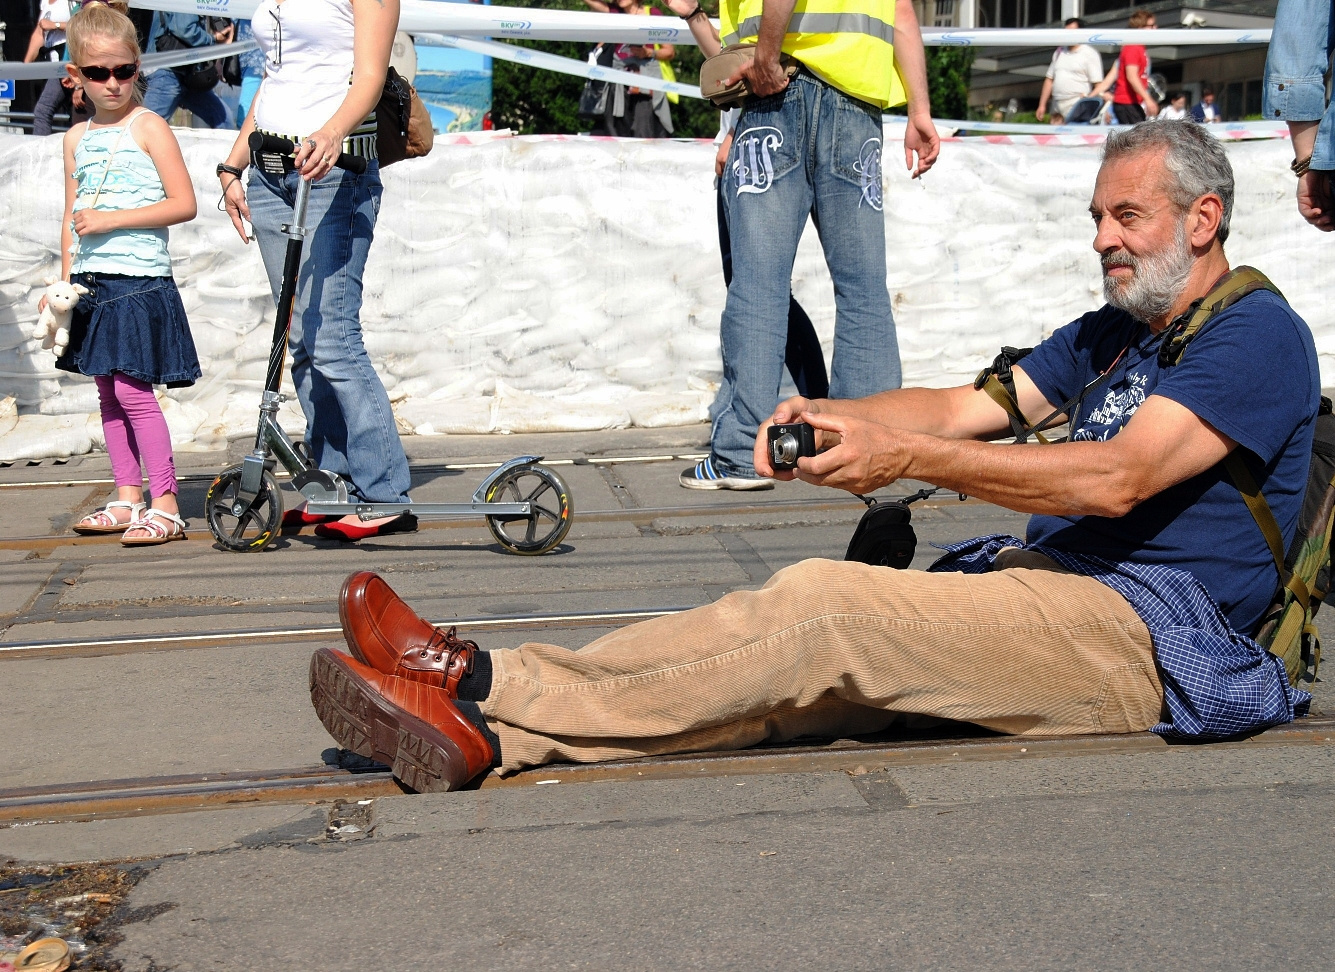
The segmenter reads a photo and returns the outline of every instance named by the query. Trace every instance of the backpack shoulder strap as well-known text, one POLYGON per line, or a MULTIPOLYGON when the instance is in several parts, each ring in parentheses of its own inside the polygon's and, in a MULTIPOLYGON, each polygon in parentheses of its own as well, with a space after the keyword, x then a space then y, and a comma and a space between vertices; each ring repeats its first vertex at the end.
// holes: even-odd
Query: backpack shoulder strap
POLYGON ((1032 348, 1003 347, 991 366, 982 370, 974 381, 974 388, 985 392, 1006 412, 1017 443, 1025 443, 1030 434, 1034 435, 1041 444, 1048 444, 1048 440, 1038 431, 1030 427, 1019 406, 1012 367, 1030 353, 1032 348))
POLYGON ((1264 536, 1282 579, 1285 572, 1285 556, 1282 532, 1243 456, 1243 448, 1239 446, 1231 451, 1224 461, 1225 467, 1264 536))
POLYGON ((1238 446, 1224 460, 1225 467, 1263 535, 1275 561, 1281 587, 1291 591, 1304 610, 1310 610, 1311 592, 1306 582, 1286 566, 1282 532, 1273 514, 1245 460, 1242 447, 1238 446))
POLYGON ((1284 299, 1282 292, 1260 271, 1248 266, 1240 266, 1227 273, 1210 292, 1196 301, 1166 329, 1159 353, 1160 367, 1169 367, 1178 363, 1189 344, 1208 320, 1244 297, 1258 290, 1267 290, 1284 299))
MULTIPOLYGON (((1284 299, 1282 293, 1261 271, 1242 265, 1226 274, 1209 293, 1195 302, 1168 327, 1159 354, 1161 368, 1178 364, 1187 347, 1208 320, 1249 294, 1259 290, 1267 290, 1284 299)), ((1287 568, 1282 531, 1245 459, 1243 447, 1236 447, 1224 460, 1225 467, 1267 543, 1275 563, 1281 586, 1290 590, 1306 611, 1310 607, 1310 592, 1303 580, 1287 568)))

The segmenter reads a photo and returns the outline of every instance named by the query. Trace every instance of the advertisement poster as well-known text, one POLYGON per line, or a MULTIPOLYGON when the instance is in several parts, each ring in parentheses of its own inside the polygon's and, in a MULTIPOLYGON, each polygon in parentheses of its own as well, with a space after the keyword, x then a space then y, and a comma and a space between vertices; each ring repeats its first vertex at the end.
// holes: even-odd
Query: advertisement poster
MULTIPOLYGON (((417 74, 414 83, 419 96, 430 112, 435 130, 442 133, 476 131, 483 129, 483 118, 490 109, 492 97, 492 58, 456 49, 420 45, 416 46, 417 74)), ((467 0, 440 0, 440 2, 467 2, 467 0)))

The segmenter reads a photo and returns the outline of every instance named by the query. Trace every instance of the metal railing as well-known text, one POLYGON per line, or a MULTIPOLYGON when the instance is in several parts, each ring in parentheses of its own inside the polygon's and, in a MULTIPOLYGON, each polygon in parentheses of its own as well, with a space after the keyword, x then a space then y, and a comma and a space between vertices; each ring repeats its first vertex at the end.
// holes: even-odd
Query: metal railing
MULTIPOLYGON (((0 111, 0 129, 7 128, 18 128, 27 133, 31 133, 34 120, 34 114, 30 112, 0 111)), ((52 123, 53 131, 64 131, 70 127, 70 114, 59 113, 52 116, 52 123)))

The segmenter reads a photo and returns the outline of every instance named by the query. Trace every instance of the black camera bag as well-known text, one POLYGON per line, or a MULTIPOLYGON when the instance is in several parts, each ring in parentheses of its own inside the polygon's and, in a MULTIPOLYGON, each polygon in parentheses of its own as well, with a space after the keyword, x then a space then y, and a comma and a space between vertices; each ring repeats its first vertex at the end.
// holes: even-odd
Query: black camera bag
POLYGON ((916 535, 911 524, 911 512, 908 505, 901 501, 870 501, 851 539, 844 560, 907 570, 913 559, 916 548, 916 535))

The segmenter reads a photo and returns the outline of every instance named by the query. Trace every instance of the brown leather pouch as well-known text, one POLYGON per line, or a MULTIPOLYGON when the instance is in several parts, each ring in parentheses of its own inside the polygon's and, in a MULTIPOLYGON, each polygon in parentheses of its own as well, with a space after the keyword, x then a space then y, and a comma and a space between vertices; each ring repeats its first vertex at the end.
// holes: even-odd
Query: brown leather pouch
POLYGON ((376 106, 377 128, 377 150, 381 169, 404 159, 422 157, 430 152, 434 140, 434 132, 429 113, 414 88, 390 66, 380 101, 376 106))
MULTIPOLYGON (((728 108, 740 103, 751 94, 744 79, 728 86, 723 83, 754 60, 756 45, 752 43, 743 43, 729 46, 704 61, 700 71, 700 87, 702 95, 718 108, 728 108)), ((799 61, 787 54, 780 54, 780 63, 787 77, 792 78, 800 67, 799 61)))

